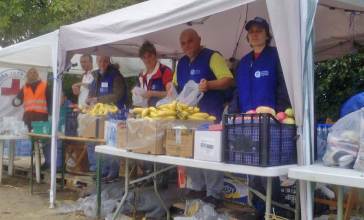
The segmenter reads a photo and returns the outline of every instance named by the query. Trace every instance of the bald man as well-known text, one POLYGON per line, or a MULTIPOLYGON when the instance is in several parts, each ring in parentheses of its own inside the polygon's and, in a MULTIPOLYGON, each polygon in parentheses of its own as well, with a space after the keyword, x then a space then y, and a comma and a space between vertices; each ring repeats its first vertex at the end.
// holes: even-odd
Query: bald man
MULTIPOLYGON (((201 38, 194 29, 185 29, 180 35, 180 45, 185 55, 179 60, 176 71, 174 75, 173 82, 179 92, 183 89, 184 85, 190 80, 192 80, 199 84, 200 91, 204 92, 204 96, 198 104, 202 112, 206 112, 217 117, 217 122, 221 121, 225 101, 224 91, 233 85, 233 76, 225 62, 225 60, 219 53, 201 46, 201 38)), ((207 190, 204 200, 211 203, 216 203, 221 198, 221 194, 223 187, 223 173, 219 172, 189 168, 187 171, 188 175, 188 188, 197 191, 207 190)))

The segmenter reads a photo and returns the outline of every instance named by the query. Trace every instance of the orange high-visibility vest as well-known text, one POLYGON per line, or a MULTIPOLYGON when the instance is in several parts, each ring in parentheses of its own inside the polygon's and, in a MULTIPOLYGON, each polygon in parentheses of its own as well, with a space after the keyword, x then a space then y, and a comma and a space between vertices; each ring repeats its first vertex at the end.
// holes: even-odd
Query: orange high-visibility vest
POLYGON ((24 106, 25 112, 33 112, 44 113, 48 113, 47 106, 46 93, 46 89, 47 85, 45 82, 41 81, 38 85, 34 93, 31 87, 31 86, 26 85, 23 89, 24 97, 24 106))

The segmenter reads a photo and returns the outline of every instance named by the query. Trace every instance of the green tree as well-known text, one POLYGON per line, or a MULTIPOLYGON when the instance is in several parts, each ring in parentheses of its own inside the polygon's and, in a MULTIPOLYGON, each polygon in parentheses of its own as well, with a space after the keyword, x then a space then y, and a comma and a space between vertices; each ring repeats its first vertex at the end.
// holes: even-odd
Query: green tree
POLYGON ((130 5, 141 2, 143 0, 8 0, 4 1, 0 1, 0 46, 3 47, 53 31, 59 28, 60 26, 70 24, 85 19, 130 5))
POLYGON ((316 116, 318 120, 322 120, 328 117, 338 120, 341 105, 349 98, 359 92, 364 92, 364 52, 356 54, 344 56, 343 58, 317 63, 315 66, 315 80, 316 116))

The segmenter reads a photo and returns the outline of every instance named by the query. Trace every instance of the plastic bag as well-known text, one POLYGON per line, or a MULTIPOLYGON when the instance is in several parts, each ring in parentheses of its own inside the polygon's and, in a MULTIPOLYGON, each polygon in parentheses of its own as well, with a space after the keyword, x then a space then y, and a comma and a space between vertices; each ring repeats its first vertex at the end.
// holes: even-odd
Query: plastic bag
POLYGON ((364 132, 364 108, 359 110, 351 113, 342 118, 332 126, 329 130, 329 134, 327 140, 327 149, 323 158, 324 164, 328 166, 337 166, 345 168, 352 168, 355 160, 358 154, 359 149, 363 142, 360 141, 360 134, 364 132))
POLYGON ((132 98, 133 106, 146 107, 148 106, 148 99, 144 98, 143 96, 146 92, 145 90, 139 87, 134 87, 131 92, 132 92, 132 98))
POLYGON ((176 100, 179 102, 181 102, 190 106, 194 106, 198 104, 198 103, 202 98, 204 94, 199 89, 199 84, 198 84, 192 80, 189 80, 185 85, 182 91, 178 96, 176 100))
POLYGON ((171 90, 173 91, 169 92, 172 94, 168 94, 165 98, 159 100, 156 104, 157 107, 164 104, 168 104, 174 101, 175 99, 176 101, 177 95, 178 95, 176 90, 174 86, 172 84, 171 90))

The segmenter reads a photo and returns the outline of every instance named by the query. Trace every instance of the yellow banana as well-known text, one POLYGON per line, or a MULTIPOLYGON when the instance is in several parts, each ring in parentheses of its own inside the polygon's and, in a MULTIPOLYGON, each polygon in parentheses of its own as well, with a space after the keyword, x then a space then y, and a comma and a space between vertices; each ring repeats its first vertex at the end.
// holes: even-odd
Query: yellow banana
POLYGON ((135 108, 131 111, 135 114, 141 114, 144 109, 145 108, 135 108))
POLYGON ((157 112, 157 115, 160 117, 175 116, 176 114, 176 112, 175 111, 167 110, 161 110, 157 112))
POLYGON ((210 116, 206 119, 210 121, 215 121, 216 119, 216 117, 214 116, 210 116))
POLYGON ((189 117, 188 115, 188 120, 200 121, 207 120, 205 118, 193 116, 194 115, 190 115, 189 117))
POLYGON ((197 112, 199 113, 195 113, 190 116, 196 117, 203 118, 205 119, 209 117, 209 114, 207 113, 197 112))
POLYGON ((159 116, 157 112, 151 112, 150 115, 151 118, 158 118, 159 116))
POLYGON ((194 113, 196 113, 200 112, 200 108, 198 107, 194 107, 193 110, 194 113))
POLYGON ((149 110, 150 109, 146 108, 142 111, 141 116, 143 118, 149 115, 149 110))
POLYGON ((176 118, 176 116, 166 116, 168 117, 164 117, 163 119, 170 120, 175 120, 176 118))

